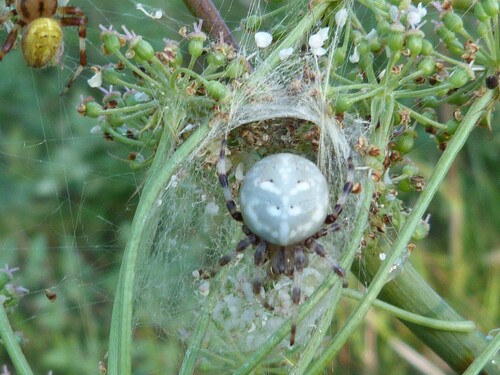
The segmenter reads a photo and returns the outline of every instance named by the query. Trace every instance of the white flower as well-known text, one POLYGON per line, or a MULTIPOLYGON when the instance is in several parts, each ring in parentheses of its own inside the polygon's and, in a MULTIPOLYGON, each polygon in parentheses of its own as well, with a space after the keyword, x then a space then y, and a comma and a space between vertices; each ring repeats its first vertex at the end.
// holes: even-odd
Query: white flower
POLYGON ((423 3, 419 3, 417 7, 413 6, 414 5, 409 5, 407 19, 410 26, 410 27, 415 28, 421 23, 423 17, 425 17, 427 13, 427 9, 421 5, 423 3))
POLYGON ((136 5, 136 9, 142 11, 144 14, 150 18, 155 19, 161 19, 163 15, 163 11, 159 9, 158 9, 153 12, 149 12, 144 8, 143 4, 139 3, 136 5))
POLYGON ((284 60, 288 58, 293 52, 293 48, 291 46, 290 48, 286 48, 279 51, 279 56, 281 60, 284 60))
POLYGON ((102 85, 102 71, 100 70, 98 70, 91 78, 87 80, 88 85, 93 88, 101 87, 102 85))
POLYGON ((255 36, 255 40, 257 47, 262 48, 266 48, 272 43, 272 39, 273 39, 271 34, 266 32, 256 32, 254 38, 255 36))
POLYGON ((310 48, 312 53, 317 56, 321 56, 325 54, 326 54, 326 50, 322 47, 324 43, 328 38, 328 33, 329 29, 327 26, 326 28, 322 28, 318 33, 314 34, 309 37, 308 44, 310 48))
POLYGON ((325 27, 325 28, 320 29, 318 33, 316 34, 319 35, 321 37, 323 42, 325 42, 328 38, 329 27, 325 27))
POLYGON ((340 28, 344 27, 345 24, 347 20, 348 13, 346 9, 344 7, 335 14, 335 20, 338 27, 340 28))
POLYGON ((372 30, 364 37, 365 39, 366 40, 370 42, 371 41, 375 41, 377 37, 377 32, 373 27, 372 30))
POLYGON ((356 45, 353 52, 349 57, 349 61, 354 64, 359 62, 360 56, 356 45))

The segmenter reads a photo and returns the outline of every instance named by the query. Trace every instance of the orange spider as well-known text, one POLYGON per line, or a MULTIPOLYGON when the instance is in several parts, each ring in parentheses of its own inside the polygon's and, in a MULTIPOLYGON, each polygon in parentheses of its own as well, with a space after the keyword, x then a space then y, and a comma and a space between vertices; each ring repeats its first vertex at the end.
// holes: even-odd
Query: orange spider
POLYGON ((36 68, 42 68, 48 65, 57 63, 62 49, 62 27, 71 26, 77 26, 79 34, 80 62, 79 66, 61 93, 62 96, 71 86, 87 64, 86 57, 86 28, 87 18, 80 8, 72 6, 58 6, 57 0, 7 0, 5 5, 10 6, 15 2, 15 8, 0 18, 0 26, 8 20, 16 17, 17 19, 13 28, 10 32, 0 52, 0 62, 15 44, 19 32, 25 27, 21 41, 23 55, 28 66, 36 68))

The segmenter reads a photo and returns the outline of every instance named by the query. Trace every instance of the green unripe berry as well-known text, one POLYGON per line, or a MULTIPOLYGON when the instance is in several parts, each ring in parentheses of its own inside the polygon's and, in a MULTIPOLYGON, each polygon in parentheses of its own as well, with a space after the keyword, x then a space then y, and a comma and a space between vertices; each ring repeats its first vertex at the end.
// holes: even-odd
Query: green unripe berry
POLYGON ((141 38, 133 48, 133 49, 135 53, 134 58, 139 61, 150 61, 154 56, 155 51, 154 50, 150 43, 146 41, 141 38))
POLYGON ((335 67, 343 64, 346 58, 346 48, 342 47, 343 48, 338 48, 334 50, 334 55, 333 59, 335 67))
POLYGON ((100 105, 94 101, 91 101, 84 104, 84 106, 83 115, 86 116, 90 118, 96 118, 101 115, 102 107, 101 105, 100 105))
POLYGON ((412 164, 407 164, 403 167, 402 172, 402 174, 409 177, 417 176, 419 174, 419 170, 418 167, 412 164))
POLYGON ((107 122, 110 127, 114 128, 118 127, 122 125, 126 122, 126 120, 122 114, 114 113, 116 114, 112 114, 107 117, 107 122))
POLYGON ((100 38, 103 42, 102 46, 102 50, 104 55, 110 55, 114 53, 120 49, 123 45, 122 41, 114 31, 105 31, 101 33, 100 38))
POLYGON ((189 54, 195 59, 196 59, 202 55, 204 46, 204 41, 201 40, 197 38, 190 40, 188 46, 189 54))
POLYGON ((453 12, 445 12, 442 17, 442 20, 445 27, 449 30, 453 32, 460 33, 462 33, 464 30, 462 18, 460 16, 453 12))
POLYGON ((447 81, 448 85, 449 83, 453 88, 457 88, 461 87, 466 84, 469 80, 470 79, 468 71, 464 68, 458 67, 450 76, 447 81))
POLYGON ((377 34, 380 36, 384 36, 388 34, 391 28, 390 24, 385 20, 383 19, 377 23, 376 28, 377 34))
POLYGON ((460 121, 458 121, 455 119, 451 119, 445 124, 446 126, 446 132, 451 135, 453 135, 456 131, 458 128, 460 124, 460 121))
POLYGON ((352 107, 352 101, 346 96, 348 95, 339 95, 336 99, 334 103, 334 107, 335 113, 342 113, 348 110, 352 107))
POLYGON ((228 90, 226 86, 220 82, 218 81, 209 81, 205 86, 205 87, 207 91, 208 95, 217 100, 220 100, 224 98, 228 95, 228 90))
POLYGON ((428 56, 432 54, 434 50, 434 48, 432 44, 429 40, 425 39, 422 42, 422 47, 421 54, 425 56, 428 56))
POLYGON ((207 56, 207 61, 209 65, 213 65, 214 66, 219 67, 225 64, 227 60, 227 56, 224 52, 215 50, 217 51, 211 51, 207 56))
POLYGON ((416 241, 424 239, 428 235, 430 228, 430 224, 425 221, 422 220, 417 226, 412 236, 412 239, 416 241))
POLYGON ((406 131, 397 138, 394 143, 394 149, 398 151, 402 155, 406 154, 412 150, 414 146, 416 135, 416 133, 412 129, 406 131))
POLYGON ((483 37, 487 36, 489 32, 489 28, 490 28, 488 24, 483 22, 477 25, 477 32, 479 36, 483 38, 483 37))
POLYGON ((398 24, 392 24, 391 29, 388 34, 387 39, 387 44, 389 48, 392 52, 396 52, 400 51, 403 46, 404 42, 404 29, 402 25, 398 24))
POLYGON ((245 63, 241 58, 237 58, 233 60, 228 64, 228 65, 225 72, 227 77, 232 79, 237 78, 241 76, 245 73, 246 69, 245 67, 245 63))
POLYGON ((499 11, 500 13, 500 8, 498 0, 482 0, 481 2, 483 6, 484 12, 490 17, 495 18, 493 17, 498 17, 499 11))
POLYGON ((418 64, 418 70, 422 71, 423 76, 429 76, 434 72, 436 65, 434 59, 433 59, 429 57, 424 59, 418 64))
POLYGON ((477 2, 475 5, 474 12, 475 16, 480 22, 484 22, 488 21, 490 17, 487 15, 481 2, 477 2))
POLYGON ((411 30, 407 33, 406 42, 406 46, 410 52, 411 57, 412 56, 416 56, 420 54, 423 48, 423 41, 424 33, 420 30, 411 30))

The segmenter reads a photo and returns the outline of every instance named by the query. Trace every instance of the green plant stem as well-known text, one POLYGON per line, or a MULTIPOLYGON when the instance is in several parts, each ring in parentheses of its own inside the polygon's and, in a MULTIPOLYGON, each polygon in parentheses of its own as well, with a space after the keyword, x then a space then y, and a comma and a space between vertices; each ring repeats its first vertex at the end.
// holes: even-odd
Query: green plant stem
MULTIPOLYGON (((197 130, 171 155, 172 143, 171 129, 166 126, 156 154, 142 192, 132 225, 129 240, 126 247, 122 262, 113 308, 109 342, 108 371, 110 375, 126 375, 131 374, 131 370, 133 323, 132 324, 136 266, 139 252, 148 241, 148 235, 153 228, 155 216, 151 214, 158 206, 158 201, 165 187, 179 166, 185 159, 200 143, 209 132, 208 125, 203 125, 197 130)), ((170 122, 170 124, 179 123, 182 110, 177 108, 174 115, 178 117, 170 122)))
POLYGON ((437 129, 444 130, 446 130, 446 125, 443 124, 429 118, 400 103, 398 103, 399 108, 408 112, 411 116, 422 124, 422 125, 431 126, 437 129))
POLYGON ((19 345, 11 326, 3 303, 0 303, 0 336, 6 349, 9 356, 16 370, 19 375, 33 375, 33 372, 30 367, 19 345))
POLYGON ((487 366, 489 361, 494 361, 494 360, 498 363, 499 359, 500 343, 500 334, 497 333, 493 340, 491 341, 481 354, 476 357, 476 358, 466 371, 462 375, 474 375, 479 373, 483 369, 487 366))
MULTIPOLYGON (((353 312, 345 326, 341 329, 333 339, 333 344, 315 362, 308 373, 313 374, 320 373, 333 359, 354 331, 359 325, 381 291, 386 286, 386 291, 390 287, 396 289, 393 294, 397 301, 387 301, 381 294, 381 299, 412 312, 424 315, 428 314, 437 319, 449 319, 453 311, 454 320, 461 320, 460 316, 455 312, 428 286, 425 290, 413 289, 420 277, 414 272, 409 272, 410 265, 406 265, 405 272, 387 285, 391 267, 405 251, 410 239, 427 208, 460 150, 493 98, 493 94, 490 90, 474 102, 465 116, 461 125, 443 153, 427 185, 420 195, 413 209, 395 242, 392 246, 393 250, 385 261, 379 265, 379 269, 373 268, 369 270, 374 276, 362 301, 353 312), (425 308, 419 309, 412 301, 418 301, 425 308), (413 279, 413 284, 411 279, 407 280, 411 275, 413 279), (409 308, 403 304, 411 304, 409 308)), ((486 344, 485 339, 477 331, 467 334, 446 332, 430 329, 409 323, 405 323, 428 345, 446 361, 450 366, 458 371, 464 371, 475 356, 480 353, 486 344)), ((426 285, 424 281, 419 284, 426 285)))
MULTIPOLYGON (((459 332, 472 332, 476 327, 474 322, 465 320, 454 321, 434 319, 413 313, 376 299, 372 305, 386 311, 402 320, 423 326, 439 330, 459 332)), ((350 289, 345 289, 341 292, 346 297, 357 300, 362 300, 363 294, 357 291, 350 289)))

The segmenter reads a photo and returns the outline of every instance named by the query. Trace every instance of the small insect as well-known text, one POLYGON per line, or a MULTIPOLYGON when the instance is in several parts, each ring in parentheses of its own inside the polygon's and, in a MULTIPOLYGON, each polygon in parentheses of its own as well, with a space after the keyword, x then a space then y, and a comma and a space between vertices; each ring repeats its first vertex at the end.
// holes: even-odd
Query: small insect
POLYGON ((218 168, 219 181, 222 187, 227 207, 233 219, 243 223, 242 229, 246 237, 238 243, 234 252, 220 258, 219 265, 223 266, 227 264, 250 245, 255 248, 254 257, 255 271, 252 282, 253 292, 257 298, 266 308, 273 309, 261 295, 262 281, 260 276, 263 267, 267 265, 267 274, 274 278, 283 274, 294 278, 291 296, 294 307, 292 311, 290 345, 295 345, 296 324, 301 293, 301 278, 303 270, 308 265, 308 253, 314 253, 323 258, 337 275, 342 279, 343 287, 347 287, 346 273, 339 263, 328 254, 317 239, 343 228, 343 224, 336 222, 354 185, 354 167, 351 157, 347 161, 348 173, 343 189, 335 205, 332 213, 328 214, 329 194, 327 181, 317 166, 303 157, 288 153, 270 155, 255 163, 246 175, 240 190, 240 211, 237 210, 228 182, 225 159, 226 140, 223 139, 218 168))
POLYGON ((21 40, 22 51, 27 65, 34 68, 43 68, 50 64, 56 64, 62 51, 63 39, 62 27, 73 26, 78 26, 80 55, 80 64, 61 93, 62 96, 71 86, 87 64, 86 57, 86 28, 87 18, 80 8, 72 6, 58 6, 57 0, 6 0, 6 5, 10 6, 15 2, 15 8, 5 15, 0 17, 0 26, 8 20, 15 19, 15 24, 8 36, 0 52, 0 62, 15 45, 19 32, 24 28, 21 40))
POLYGON ((47 288, 49 289, 45 289, 45 294, 48 300, 52 302, 54 302, 57 298, 57 294, 54 290, 47 288))
POLYGON ((486 78, 486 84, 487 88, 492 90, 498 87, 499 85, 499 79, 498 74, 494 75, 491 75, 487 77, 486 78))

